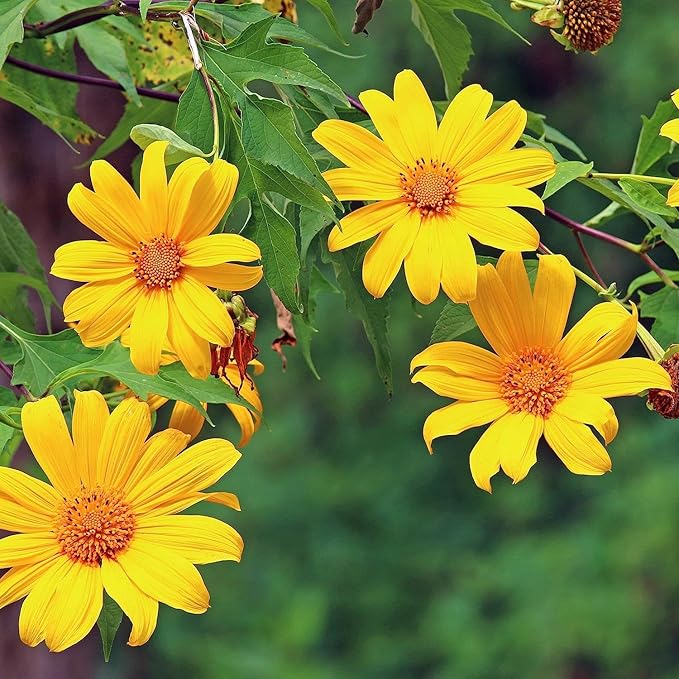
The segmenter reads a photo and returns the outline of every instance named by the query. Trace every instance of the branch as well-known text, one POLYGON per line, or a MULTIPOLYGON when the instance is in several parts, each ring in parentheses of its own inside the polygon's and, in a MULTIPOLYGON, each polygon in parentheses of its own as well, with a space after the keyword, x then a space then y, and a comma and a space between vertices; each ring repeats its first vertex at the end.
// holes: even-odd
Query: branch
POLYGON ((606 287, 604 280, 598 271, 591 257, 588 252, 580 234, 576 231, 572 231, 582 255, 589 269, 597 281, 602 287, 606 287))
MULTIPOLYGON (((59 71, 21 60, 9 55, 6 60, 6 63, 25 70, 42 75, 70 82, 103 87, 120 91, 124 90, 123 86, 116 82, 107 78, 77 74, 68 72, 59 71)), ((179 93, 165 92, 144 87, 136 87, 138 95, 173 102, 178 102, 180 97, 179 93)))

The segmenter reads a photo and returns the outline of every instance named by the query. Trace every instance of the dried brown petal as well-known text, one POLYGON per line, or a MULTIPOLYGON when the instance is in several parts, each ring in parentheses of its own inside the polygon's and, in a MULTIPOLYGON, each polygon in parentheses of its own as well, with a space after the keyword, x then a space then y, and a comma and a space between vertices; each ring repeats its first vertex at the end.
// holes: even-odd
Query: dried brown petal
POLYGON ((357 34, 363 32, 368 24, 372 19, 375 13, 381 6, 383 0, 358 0, 355 9, 356 15, 356 19, 352 28, 352 33, 357 34))

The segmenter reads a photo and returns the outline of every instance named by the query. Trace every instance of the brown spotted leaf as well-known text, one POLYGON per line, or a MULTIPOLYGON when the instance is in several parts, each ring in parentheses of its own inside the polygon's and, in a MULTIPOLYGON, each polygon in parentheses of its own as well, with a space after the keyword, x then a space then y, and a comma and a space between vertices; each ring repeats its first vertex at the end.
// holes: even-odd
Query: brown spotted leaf
POLYGON ((355 34, 365 31, 367 25, 372 19, 375 13, 381 6, 383 0, 358 0, 355 10, 356 14, 356 19, 352 28, 352 32, 355 34))

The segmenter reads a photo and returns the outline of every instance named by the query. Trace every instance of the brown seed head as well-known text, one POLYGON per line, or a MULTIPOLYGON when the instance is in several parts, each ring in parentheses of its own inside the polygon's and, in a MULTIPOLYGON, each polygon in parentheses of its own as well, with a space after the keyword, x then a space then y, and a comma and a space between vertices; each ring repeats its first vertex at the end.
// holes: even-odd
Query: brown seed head
POLYGON ((660 362, 660 365, 670 374, 672 385, 672 390, 653 389, 649 390, 648 397, 648 401, 654 410, 667 419, 679 419, 679 354, 675 354, 669 358, 660 362))
POLYGON ((563 10, 565 25, 562 33, 576 50, 594 52, 612 41, 619 27, 622 13, 622 0, 563 0, 563 10))

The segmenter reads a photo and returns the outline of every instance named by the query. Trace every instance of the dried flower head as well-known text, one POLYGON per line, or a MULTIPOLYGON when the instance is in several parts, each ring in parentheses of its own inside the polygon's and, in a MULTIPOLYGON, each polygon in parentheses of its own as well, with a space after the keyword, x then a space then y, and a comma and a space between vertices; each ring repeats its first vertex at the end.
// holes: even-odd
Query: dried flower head
POLYGON ((654 410, 667 419, 679 419, 679 354, 675 354, 665 360, 661 361, 660 365, 669 373, 672 384, 672 390, 654 389, 649 390, 648 397, 648 401, 654 410))
POLYGON ((563 11, 565 23, 563 34, 577 51, 595 52, 612 41, 619 27, 622 13, 622 0, 563 0, 563 11))

